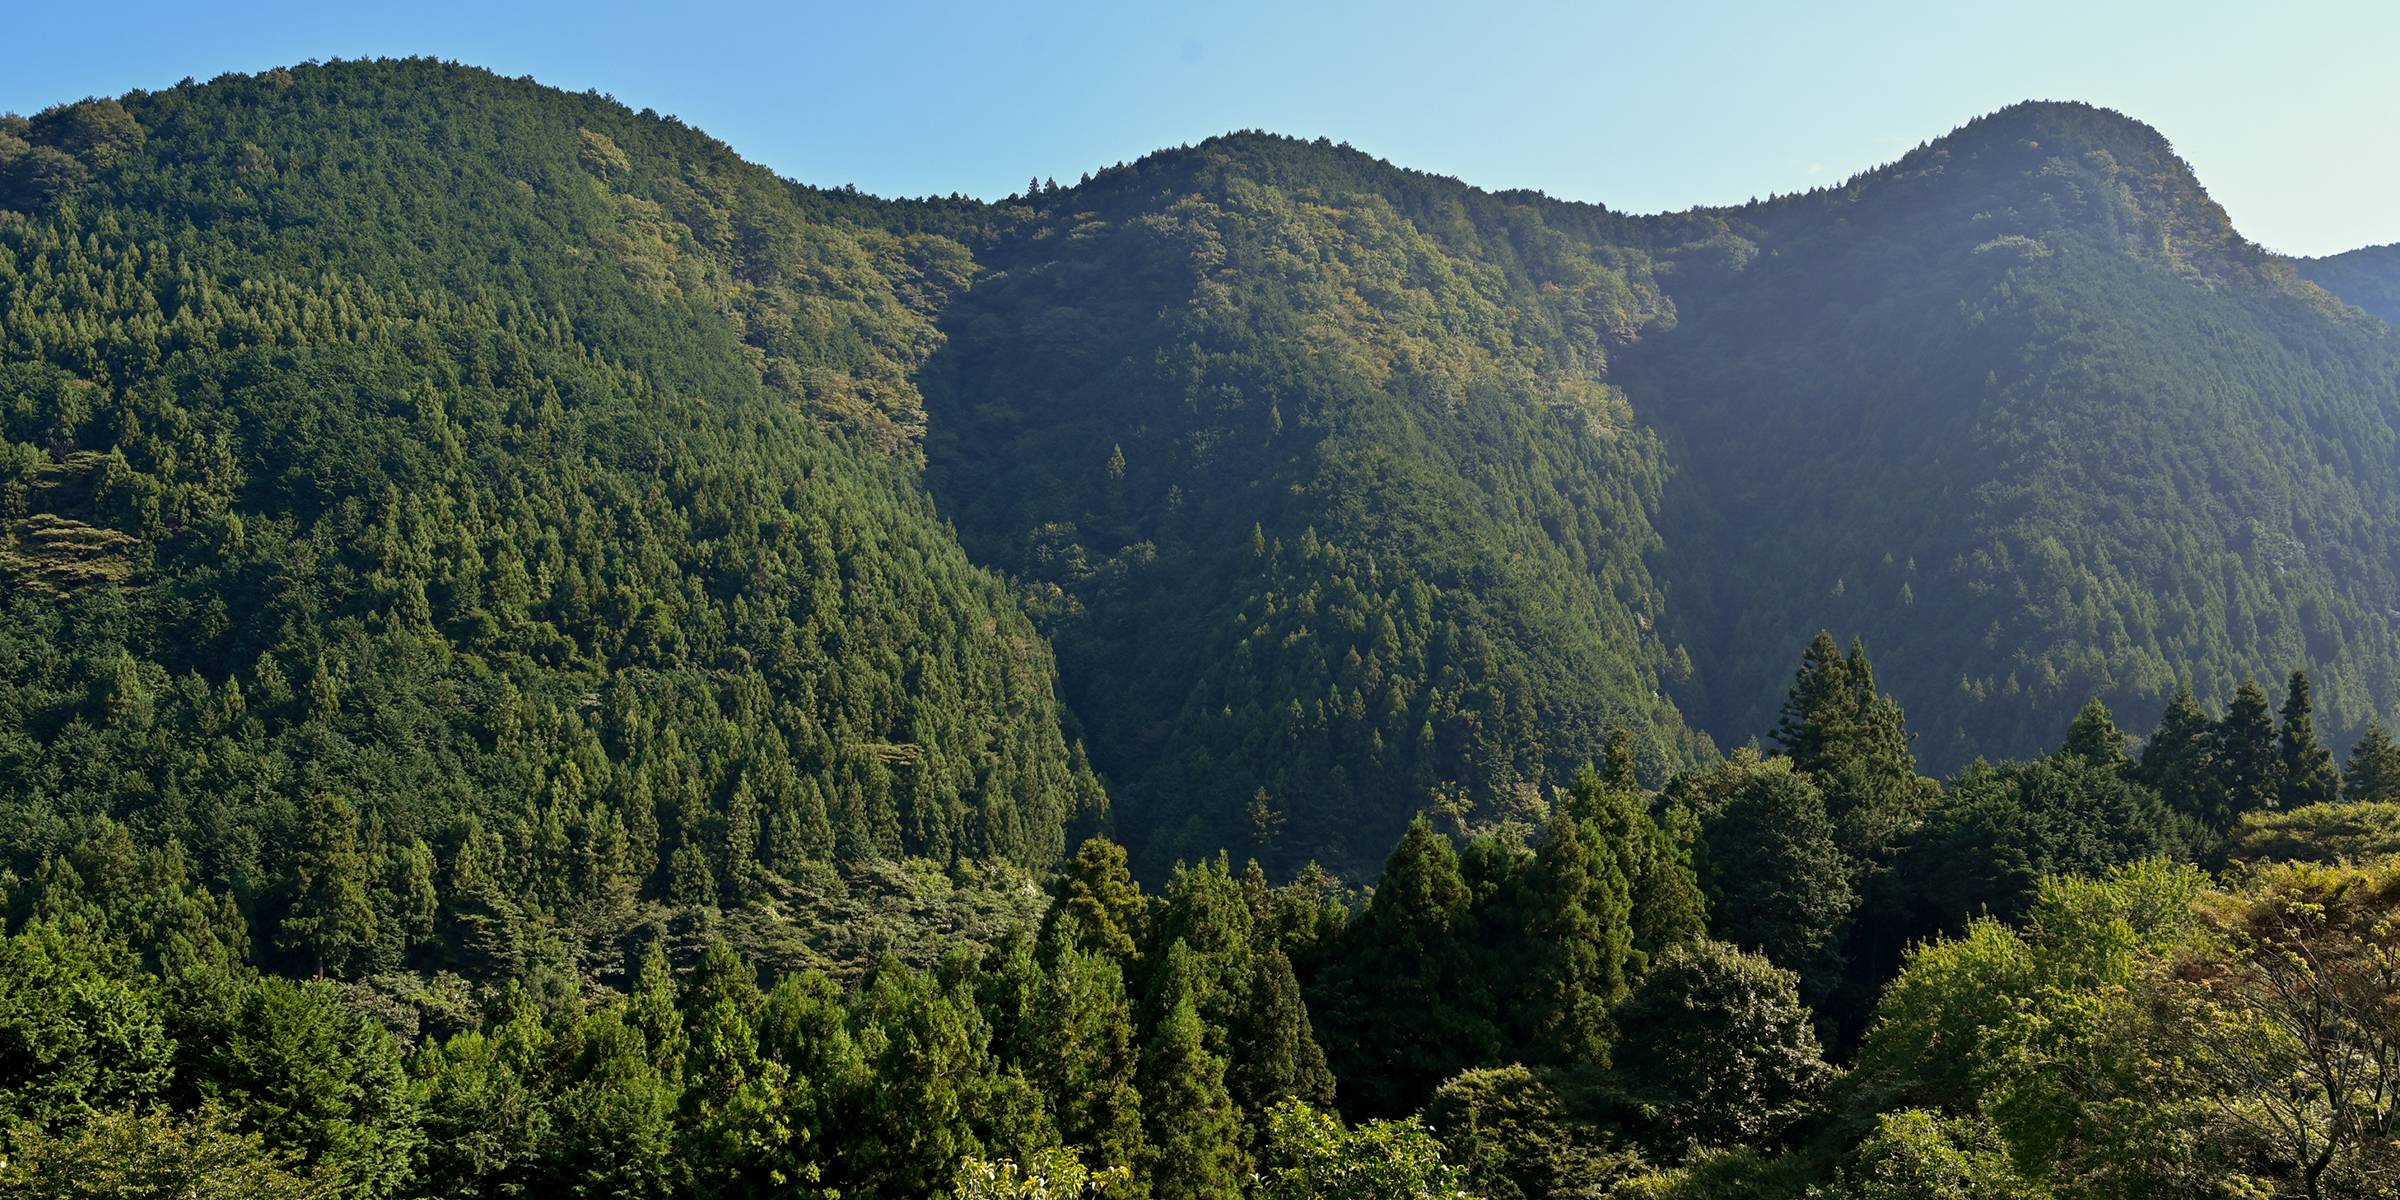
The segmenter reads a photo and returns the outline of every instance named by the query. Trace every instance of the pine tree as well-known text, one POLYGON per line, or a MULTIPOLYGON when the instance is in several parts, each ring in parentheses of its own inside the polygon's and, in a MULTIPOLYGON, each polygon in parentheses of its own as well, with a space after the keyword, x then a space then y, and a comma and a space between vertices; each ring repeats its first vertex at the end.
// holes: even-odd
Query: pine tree
POLYGON ((1544 1059, 1570 1065, 1605 1066, 1613 1034, 1607 1011, 1627 993, 1630 976, 1638 971, 1631 933, 1631 887, 1616 849, 1574 816, 1555 815, 1529 869, 1523 874, 1516 926, 1521 941, 1510 1007, 1524 1013, 1524 1035, 1544 1059))
POLYGON ((1702 878, 1709 895, 1713 930, 1723 941, 1760 953, 1802 977, 1804 998, 1815 1004, 1830 994, 1841 973, 1841 935, 1857 902, 1847 865, 1821 797, 1803 776, 1763 772, 1750 778, 1705 824, 1702 878))
POLYGON ((1209 1052, 1199 1014, 1187 982, 1191 950, 1178 942, 1168 949, 1161 1019, 1151 1033, 1142 1057, 1141 1091, 1151 1151, 1148 1175, 1154 1200, 1226 1200, 1237 1195, 1247 1170, 1238 1115, 1225 1083, 1225 1061, 1209 1052))
POLYGON ((1056 890, 1041 935, 1046 946, 1062 938, 1087 951, 1107 955, 1124 964, 1133 960, 1143 927, 1147 901, 1131 875, 1124 847, 1097 835, 1083 842, 1056 890))
POLYGON ((2125 736, 2116 725, 2107 707, 2098 697, 2093 697, 2080 711, 2070 726, 2064 749, 2066 753, 2078 756, 2099 765, 2121 769, 2131 765, 2125 746, 2125 736))
POLYGON ((2228 827, 2245 812, 2275 807, 2281 788, 2282 765, 2278 750, 2278 735, 2265 692, 2253 681, 2242 683, 2217 727, 2214 742, 2216 777, 2222 801, 2212 824, 2219 829, 2228 827))
POLYGON ((2278 743, 2280 774, 2278 801, 2286 809, 2333 802, 2340 797, 2340 778, 2329 750, 2319 741, 2314 727, 2310 685, 2304 670, 2295 670, 2290 674, 2278 743))
POLYGON ((2218 825, 2223 804, 2216 768, 2216 725, 2187 686, 2179 686, 2169 703, 2158 727, 2145 745, 2135 774, 2138 780, 2158 793, 2172 810, 2196 821, 2218 825))
POLYGON ((317 973, 343 974, 363 962, 377 941, 377 916, 370 898, 370 863, 359 847, 358 812, 341 797, 322 791, 312 793, 304 806, 298 846, 293 861, 294 903, 282 927, 286 947, 309 959, 317 973))
POLYGON ((2365 732, 2353 746, 2347 759, 2343 792, 2346 799, 2355 802, 2383 803, 2400 802, 2400 746, 2391 739, 2379 719, 2372 719, 2365 732))
POLYGON ((1141 1097, 1135 1085, 1139 1059, 1134 1018, 1120 963, 1115 958, 1068 944, 1041 979, 1020 1028, 1013 1058, 1024 1064, 1049 1101, 1052 1118, 1063 1141, 1083 1151, 1091 1167, 1141 1169, 1146 1163, 1141 1097))

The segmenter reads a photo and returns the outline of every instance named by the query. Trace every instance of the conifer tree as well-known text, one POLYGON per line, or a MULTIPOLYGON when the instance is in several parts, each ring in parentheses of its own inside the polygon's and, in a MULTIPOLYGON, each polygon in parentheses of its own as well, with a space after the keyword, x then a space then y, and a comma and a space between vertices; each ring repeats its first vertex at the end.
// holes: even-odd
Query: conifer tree
POLYGON ((1150 1146, 1149 1178, 1153 1200, 1224 1200, 1237 1195, 1247 1170, 1237 1111, 1225 1084, 1225 1061, 1209 1051, 1189 981, 1191 951, 1177 942, 1166 951, 1167 968, 1162 994, 1162 1016, 1148 1039, 1142 1058, 1141 1090, 1150 1146))
POLYGON ((2159 794, 2172 811, 2194 820, 2221 825, 2222 800, 2216 767, 2216 723, 2200 705, 2188 685, 2179 687, 2169 702, 2157 728, 2145 745, 2135 774, 2138 780, 2159 794))
POLYGON ((1147 901, 1131 875, 1125 848, 1101 836, 1085 840, 1058 884, 1044 925, 1043 940, 1047 946, 1062 938, 1087 951, 1108 955, 1122 964, 1133 960, 1143 928, 1147 901))
POLYGON ((1089 952, 1072 944, 1065 946, 1040 981, 1018 1036, 1022 1043, 1013 1053, 1046 1095, 1060 1138, 1083 1151, 1089 1166, 1141 1169, 1146 1163, 1141 1099, 1135 1083, 1139 1061, 1133 1012, 1119 962, 1109 955, 1089 952))
POLYGON ((2253 681, 2245 681, 2237 690, 2223 718, 2218 722, 2214 744, 2215 772, 2221 798, 2213 824, 2220 829, 2228 827, 2245 812, 2275 807, 2281 790, 2282 763, 2278 748, 2278 734, 2265 692, 2253 681))
POLYGON ((2123 769, 2131 764, 2125 746, 2125 736, 2116 725, 2107 707, 2098 697, 2093 697, 2080 711, 2070 726, 2064 748, 2065 752, 2102 766, 2123 769))
POLYGON ((1291 1099, 1320 1106, 1332 1103, 1335 1083, 1315 1034, 1291 961, 1280 949, 1269 946, 1256 957, 1248 998, 1231 1033, 1227 1086, 1241 1112, 1255 1121, 1278 1103, 1291 1099))
POLYGON ((1631 886, 1615 848, 1569 814, 1554 815, 1520 887, 1521 900, 1515 923, 1521 946, 1510 1006, 1524 1011, 1527 1040, 1548 1060, 1574 1065, 1605 1065, 1612 1036, 1607 1010, 1625 995, 1630 975, 1637 973, 1631 931, 1631 886))
POLYGON ((2318 738, 2314 727, 2310 685, 2305 671, 2295 669, 2289 677, 2287 697, 2282 710, 2278 744, 2279 778, 2278 803, 2287 809, 2334 801, 2339 798, 2341 780, 2330 751, 2318 738))
POLYGON ((2385 803, 2400 802, 2400 744, 2395 744, 2379 719, 2374 719, 2352 748, 2346 761, 2343 792, 2346 799, 2356 802, 2385 803))
POLYGON ((370 863, 359 847, 358 812, 340 796, 320 791, 311 794, 303 809, 298 848, 293 858, 294 903, 282 927, 286 947, 309 959, 317 973, 343 974, 363 963, 377 941, 376 913, 370 897, 370 863))
POLYGON ((1369 1116, 1398 1116, 1415 1110, 1448 1075, 1482 1060, 1499 1041, 1479 974, 1483 965, 1466 940, 1472 934, 1471 894, 1452 843, 1421 816, 1413 822, 1387 863, 1364 913, 1346 931, 1330 991, 1336 994, 1326 1018, 1339 1029, 1328 1041, 1349 1102, 1369 1116))
POLYGON ((1724 941, 1758 952, 1802 977, 1804 998, 1814 1005, 1830 994, 1840 974, 1841 934, 1856 904, 1848 866, 1817 790, 1797 774, 1760 773, 1750 778, 1705 824, 1703 880, 1709 895, 1713 932, 1724 941))

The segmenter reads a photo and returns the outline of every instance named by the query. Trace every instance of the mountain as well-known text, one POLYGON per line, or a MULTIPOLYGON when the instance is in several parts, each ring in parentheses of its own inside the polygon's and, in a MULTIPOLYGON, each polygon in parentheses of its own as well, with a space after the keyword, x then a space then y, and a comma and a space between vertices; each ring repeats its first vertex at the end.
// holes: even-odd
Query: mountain
POLYGON ((9 212, 0 221, 0 811, 8 866, 27 879, 115 836, 178 849, 198 882, 239 899, 273 949, 345 971, 415 964, 521 968, 547 928, 600 952, 653 901, 689 908, 757 902, 829 862, 901 854, 1050 867, 1071 823, 1105 807, 1059 702, 1051 652, 1004 581, 970 561, 917 480, 918 372, 942 340, 934 316, 974 270, 941 205, 889 205, 785 183, 674 120, 426 60, 302 67, 69 106, 0 128, 9 212), (400 898, 431 861, 443 899, 439 931, 400 898), (371 899, 323 912, 327 860, 371 899))
POLYGON ((988 248, 988 274, 944 318, 945 343, 926 369, 929 480, 972 552, 1031 584, 1058 647, 1069 697, 1118 796, 1122 830, 1153 863, 1230 847, 1286 870, 1314 857, 1353 874, 1373 870, 1416 808, 1441 795, 1485 814, 1527 811, 1527 798, 1603 755, 1612 728, 1632 729, 1655 776, 1705 750, 1662 689, 1690 667, 1660 636, 1657 511, 1668 471, 1660 443, 1607 378, 1608 358, 1640 330, 1673 319, 1642 254, 1623 252, 1606 213, 1488 196, 1454 182, 1401 171, 1345 148, 1254 134, 1215 139, 1032 197, 1032 215, 988 248))
POLYGON ((2354 250, 2343 254, 2298 261, 2298 270, 2304 278, 2363 310, 2395 325, 2400 325, 2400 243, 2354 250))
POLYGON ((1363 879, 1419 810, 1439 807, 1470 828, 1534 827, 1554 790, 1616 737, 1647 784, 1770 730, 1797 652, 1820 627, 1870 641, 1932 767, 2045 749, 2093 695, 2145 729, 2181 680, 2205 695, 2310 666, 2322 725, 2344 736, 2400 703, 2399 344, 2371 309, 2381 251, 2293 265, 2244 241, 2156 130, 2088 105, 2025 104, 1979 120, 1838 187, 1732 208, 1639 216, 1407 171, 1333 143, 1237 133, 998 201, 891 201, 782 181, 677 120, 432 61, 322 64, 65 106, 0 125, 0 572, 8 575, 0 743, 9 868, 24 877, 119 825, 182 854, 269 930, 313 928, 293 868, 310 832, 356 840, 368 862, 497 871, 523 919, 596 947, 636 918, 788 903, 827 867, 897 855, 1049 868, 1074 830, 1113 827, 1148 873, 1225 848, 1287 873, 1313 860, 1363 879))
POLYGON ((1984 118, 1839 187, 1722 212, 1742 251, 1664 252, 1661 274, 1680 320, 1619 361, 1619 379, 1640 413, 1663 428, 1675 473, 1663 510, 1669 629, 1699 664, 1685 707, 1721 738, 1769 728, 1794 646, 1819 627, 1864 636, 1890 666, 1881 682, 1907 702, 1922 753, 1939 766, 2051 747, 2077 704, 2096 695, 2146 730, 2180 678, 2209 696, 2307 664, 2338 727, 2354 730, 2400 701, 2400 544, 2390 536, 2400 518, 2400 355, 2391 330, 2338 305, 2238 234, 2157 132, 2115 113, 2076 104, 2027 104, 1984 118))

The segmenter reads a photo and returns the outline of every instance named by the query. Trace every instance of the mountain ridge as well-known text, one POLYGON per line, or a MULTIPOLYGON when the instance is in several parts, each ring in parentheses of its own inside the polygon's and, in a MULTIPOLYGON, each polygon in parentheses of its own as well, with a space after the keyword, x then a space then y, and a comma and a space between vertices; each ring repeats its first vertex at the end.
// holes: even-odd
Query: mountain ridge
MULTIPOLYGON (((0 129, 0 199, 15 229, 204 222, 209 272, 245 253, 295 297, 355 262, 364 286, 563 296, 597 286, 607 303, 540 315, 560 351, 666 360, 668 326, 724 357, 693 380, 747 378, 811 418, 902 507, 925 552, 1001 573, 1063 664, 1039 776, 1076 778, 1085 735, 1150 866, 1230 845, 1287 871, 1314 857, 1363 874, 1417 808, 1439 803, 1477 822, 1521 822, 1622 724, 1650 781, 1764 730, 1794 648, 1821 625, 1868 635, 1939 766, 2039 746, 2093 693, 2144 722, 2180 678, 2219 694, 2240 676, 2342 659, 2321 689, 2329 726, 2351 731, 2400 700, 2377 588, 2400 575, 2372 531, 2400 523, 2389 487, 2391 337, 2316 287, 2336 259, 2291 264, 2244 240, 2159 131, 2120 113, 2068 101, 2013 104, 1836 185, 1745 204, 1641 215, 1412 170, 1329 140, 1236 131, 997 202, 885 199, 781 179, 674 120, 458 66, 409 60, 307 66, 57 109, 0 129), (430 221, 481 248, 431 234, 358 259, 352 231, 430 221), (395 141, 402 75, 446 106, 395 141), (374 188, 392 171, 445 179, 466 198, 374 188), (258 119, 265 110, 347 148, 329 159, 258 119), (1962 618, 1982 631, 1962 662, 1944 641, 1962 618), (501 119, 547 150, 493 149, 501 119), (2117 459, 2088 444, 2097 429, 2133 448, 2117 459)), ((142 571, 107 547, 20 503, 17 571, 142 571)), ((46 496, 65 465, 23 426, 19 487, 46 496)), ((1075 784, 1065 811, 1097 812, 1097 784, 1075 784)), ((914 745, 894 716, 870 746, 914 745)), ((127 380, 154 368, 118 347, 127 380)))

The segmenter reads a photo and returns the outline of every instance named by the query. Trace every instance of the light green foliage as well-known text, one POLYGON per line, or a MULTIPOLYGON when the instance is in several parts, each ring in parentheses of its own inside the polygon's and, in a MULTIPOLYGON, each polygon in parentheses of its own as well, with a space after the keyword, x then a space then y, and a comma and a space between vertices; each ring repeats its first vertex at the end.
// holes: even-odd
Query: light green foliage
POLYGON ((1131 1174, 1123 1165, 1094 1171, 1085 1167, 1071 1151, 1054 1149, 1023 1161, 970 1159, 963 1164, 949 1194, 956 1200, 1105 1200, 1130 1194, 1131 1174))
POLYGON ((340 1194, 297 1172, 289 1160, 266 1147, 257 1134, 236 1130, 223 1110, 211 1107, 188 1119, 171 1114, 127 1111, 103 1113, 70 1132, 51 1134, 36 1131, 19 1134, 0 1155, 0 1193, 21 1200, 314 1200, 340 1194))
POLYGON ((2234 862, 2310 861, 2368 863, 2400 853, 2400 802, 2359 802, 2314 805, 2290 810, 2260 811, 2245 814, 2231 835, 2223 852, 2234 862))
POLYGON ((2052 1193, 2019 1177, 1989 1128, 1973 1121, 1947 1119, 1919 1108, 1880 1115, 1875 1131, 1857 1148, 1855 1165, 1845 1170, 1841 1184, 1811 1195, 1826 1200, 2046 1200, 2052 1193))
POLYGON ((1296 1102, 1287 1102, 1270 1111, 1266 1146, 1257 1185, 1248 1193, 1260 1200, 1476 1200, 1465 1188, 1465 1174, 1443 1161, 1440 1144, 1422 1126, 1406 1121, 1373 1121, 1349 1129, 1336 1117, 1296 1102))

